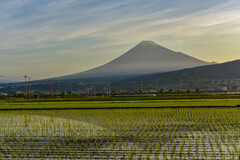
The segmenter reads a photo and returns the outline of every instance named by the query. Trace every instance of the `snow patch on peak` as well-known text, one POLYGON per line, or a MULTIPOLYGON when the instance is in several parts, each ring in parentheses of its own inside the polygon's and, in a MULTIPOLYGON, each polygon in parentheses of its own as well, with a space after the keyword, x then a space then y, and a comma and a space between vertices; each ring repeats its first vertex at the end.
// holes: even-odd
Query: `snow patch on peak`
POLYGON ((149 45, 160 46, 158 44, 153 41, 148 40, 144 40, 138 44, 143 45, 149 45))

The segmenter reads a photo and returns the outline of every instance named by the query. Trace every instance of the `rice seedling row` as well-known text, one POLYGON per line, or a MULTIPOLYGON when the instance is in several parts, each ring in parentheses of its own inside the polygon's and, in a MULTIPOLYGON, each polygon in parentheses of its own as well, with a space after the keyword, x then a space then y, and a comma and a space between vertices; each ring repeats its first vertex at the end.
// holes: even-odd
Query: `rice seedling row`
POLYGON ((228 107, 230 108, 174 108, 152 109, 118 109, 112 110, 108 109, 104 110, 70 110, 36 111, 0 111, 0 158, 4 159, 35 158, 60 159, 227 159, 240 159, 240 123, 239 108, 228 107))

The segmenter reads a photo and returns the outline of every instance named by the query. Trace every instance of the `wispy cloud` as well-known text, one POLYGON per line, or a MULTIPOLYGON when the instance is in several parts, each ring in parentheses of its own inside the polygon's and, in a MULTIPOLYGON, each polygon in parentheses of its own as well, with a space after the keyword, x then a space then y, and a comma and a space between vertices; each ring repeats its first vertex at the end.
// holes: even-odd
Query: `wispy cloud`
MULTIPOLYGON (((202 37, 219 36, 240 35, 240 2, 237 0, 230 0, 226 1, 222 0, 202 1, 193 2, 189 0, 177 1, 178 0, 169 1, 124 0, 120 1, 116 0, 111 1, 89 0, 57 0, 49 1, 45 0, 41 1, 23 0, 2 0, 0 4, 0 68, 6 67, 6 65, 14 66, 18 65, 18 69, 12 67, 11 72, 14 74, 25 69, 34 63, 48 65, 52 62, 60 62, 55 69, 49 70, 49 75, 56 73, 61 63, 69 65, 63 74, 72 73, 71 68, 75 67, 74 71, 80 71, 92 67, 80 60, 83 63, 78 63, 76 59, 82 59, 86 60, 87 56, 95 65, 100 65, 108 60, 121 54, 135 44, 144 39, 163 41, 166 39, 165 44, 180 43, 183 47, 188 45, 193 40, 200 41, 202 37), (64 60, 67 57, 73 57, 72 63, 67 64, 64 60), (102 59, 101 62, 93 59, 102 59)), ((0 70, 0 74, 6 72, 10 69, 0 70)), ((42 78, 43 73, 38 75, 42 78)))

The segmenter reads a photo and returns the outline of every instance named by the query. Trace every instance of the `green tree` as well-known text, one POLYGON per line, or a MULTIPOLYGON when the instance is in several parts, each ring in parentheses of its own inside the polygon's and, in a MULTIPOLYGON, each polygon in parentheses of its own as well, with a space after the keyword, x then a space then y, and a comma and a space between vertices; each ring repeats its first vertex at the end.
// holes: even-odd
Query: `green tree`
POLYGON ((14 97, 17 98, 24 98, 25 96, 25 94, 23 93, 18 93, 14 94, 14 97))
POLYGON ((62 91, 61 94, 62 97, 65 97, 66 96, 66 92, 64 91, 62 91))
POLYGON ((198 87, 195 89, 196 93, 199 93, 200 92, 200 88, 198 87))
POLYGON ((191 91, 192 90, 188 89, 186 91, 189 95, 191 91))
POLYGON ((140 94, 143 94, 144 92, 143 88, 142 90, 141 88, 139 91, 140 94))
POLYGON ((173 89, 171 88, 167 91, 170 93, 174 92, 173 91, 173 89))
POLYGON ((181 91, 180 89, 177 89, 176 92, 177 93, 179 94, 181 91))
POLYGON ((164 93, 164 89, 162 87, 160 90, 160 93, 164 93))
POLYGON ((124 91, 122 91, 121 94, 124 95, 127 93, 124 91))
POLYGON ((117 91, 116 90, 112 90, 112 94, 115 95, 117 94, 117 91))

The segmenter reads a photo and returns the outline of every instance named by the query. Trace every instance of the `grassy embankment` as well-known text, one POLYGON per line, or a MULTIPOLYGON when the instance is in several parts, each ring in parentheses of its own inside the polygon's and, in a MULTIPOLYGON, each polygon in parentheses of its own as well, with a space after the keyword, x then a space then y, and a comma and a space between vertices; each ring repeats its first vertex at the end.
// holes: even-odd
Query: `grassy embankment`
POLYGON ((13 98, 0 100, 0 109, 4 110, 5 109, 86 109, 91 108, 89 109, 101 108, 105 109, 110 108, 152 108, 157 107, 155 108, 168 107, 207 107, 220 106, 218 107, 233 106, 240 105, 240 95, 236 94, 226 95, 228 94, 220 95, 215 94, 213 95, 202 95, 204 94, 195 95, 189 94, 191 95, 162 95, 154 97, 105 97, 83 98, 65 98, 43 99, 30 99, 27 101, 24 99, 19 99, 13 98))

